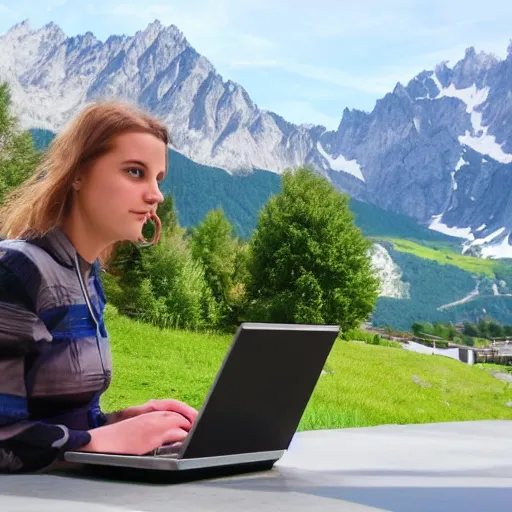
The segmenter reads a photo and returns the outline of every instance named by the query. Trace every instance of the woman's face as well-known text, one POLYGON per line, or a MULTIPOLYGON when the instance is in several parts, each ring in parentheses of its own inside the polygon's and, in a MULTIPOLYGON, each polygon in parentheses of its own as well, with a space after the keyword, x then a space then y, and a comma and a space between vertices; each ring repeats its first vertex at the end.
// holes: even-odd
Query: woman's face
POLYGON ((166 173, 166 156, 167 148, 164 142, 151 134, 143 133, 125 133, 114 138, 112 150, 95 161, 83 174, 79 183, 73 186, 80 192, 75 196, 77 209, 85 216, 89 228, 94 230, 94 235, 108 243, 129 240, 136 242, 140 236, 146 219, 145 213, 155 210, 164 197, 158 188, 166 173))

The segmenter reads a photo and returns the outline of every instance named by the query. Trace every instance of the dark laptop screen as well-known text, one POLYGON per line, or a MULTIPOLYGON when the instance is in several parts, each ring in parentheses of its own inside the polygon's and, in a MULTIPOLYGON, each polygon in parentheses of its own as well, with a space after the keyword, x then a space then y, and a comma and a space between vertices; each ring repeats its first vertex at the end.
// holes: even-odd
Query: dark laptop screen
POLYGON ((185 444, 184 458, 196 458, 287 449, 301 418, 339 331, 337 326, 309 326, 274 324, 255 324, 247 323, 241 325, 199 417, 185 444))

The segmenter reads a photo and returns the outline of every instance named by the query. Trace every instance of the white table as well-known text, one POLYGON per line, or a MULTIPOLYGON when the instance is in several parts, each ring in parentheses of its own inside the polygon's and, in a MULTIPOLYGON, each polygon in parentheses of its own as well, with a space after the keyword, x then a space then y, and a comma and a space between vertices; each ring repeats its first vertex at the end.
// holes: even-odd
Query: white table
POLYGON ((31 475, 0 475, 0 511, 5 512, 64 512, 94 510, 101 512, 142 511, 224 511, 348 511, 390 510, 398 512, 455 511, 512 511, 512 421, 481 421, 399 426, 393 425, 365 428, 303 432, 296 434, 288 451, 273 469, 269 471, 180 483, 152 483, 101 478, 78 471, 31 475))

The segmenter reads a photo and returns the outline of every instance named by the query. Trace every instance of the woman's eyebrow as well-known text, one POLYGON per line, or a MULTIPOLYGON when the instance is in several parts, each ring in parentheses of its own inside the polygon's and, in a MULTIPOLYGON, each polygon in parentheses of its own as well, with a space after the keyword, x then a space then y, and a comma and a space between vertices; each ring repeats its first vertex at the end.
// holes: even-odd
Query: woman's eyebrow
POLYGON ((135 164, 146 168, 148 167, 144 162, 137 160, 127 160, 121 163, 124 165, 125 164, 135 164))

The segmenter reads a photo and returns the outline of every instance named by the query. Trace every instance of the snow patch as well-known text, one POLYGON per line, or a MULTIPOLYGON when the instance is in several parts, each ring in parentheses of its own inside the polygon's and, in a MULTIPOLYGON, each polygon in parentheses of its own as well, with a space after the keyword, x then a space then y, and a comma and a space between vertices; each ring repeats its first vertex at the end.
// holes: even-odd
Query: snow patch
POLYGON ((484 230, 486 226, 486 224, 483 224, 474 231, 478 232, 484 230))
POLYGON ((438 215, 432 217, 432 221, 429 226, 429 229, 440 232, 447 235, 454 237, 467 239, 474 240, 474 236, 471 232, 471 228, 469 227, 464 228, 454 227, 449 227, 441 222, 442 214, 438 215))
POLYGON ((361 167, 355 159, 349 161, 344 158, 343 155, 339 155, 337 158, 333 158, 325 152, 320 142, 317 142, 317 148, 319 152, 322 156, 328 163, 331 169, 331 170, 345 172, 354 176, 364 182, 365 180, 361 170, 361 167))
POLYGON ((510 234, 503 239, 501 243, 493 245, 488 245, 482 248, 481 254, 483 258, 512 258, 512 247, 509 243, 510 234))
POLYGON ((500 145, 496 141, 495 136, 491 135, 487 135, 487 127, 482 127, 483 134, 478 137, 472 136, 467 130, 465 135, 458 137, 459 142, 470 147, 479 153, 487 155, 497 161, 505 164, 512 163, 512 155, 505 153, 500 145))
POLYGON ((462 101, 466 106, 466 112, 470 114, 473 131, 472 135, 467 129, 465 134, 458 137, 459 143, 466 145, 478 152, 506 164, 512 162, 512 155, 504 152, 501 145, 496 142, 496 137, 487 133, 488 127, 482 125, 482 113, 475 111, 475 108, 486 101, 489 93, 489 87, 478 89, 475 84, 465 89, 456 89, 453 83, 448 86, 450 87, 443 88, 434 72, 432 78, 441 91, 435 99, 443 97, 455 97, 462 101))
POLYGON ((475 107, 486 101, 489 92, 489 88, 478 89, 475 84, 465 89, 456 89, 453 83, 446 88, 444 88, 438 84, 440 92, 436 99, 443 97, 454 97, 459 99, 466 104, 466 110, 468 113, 472 113, 475 107))
POLYGON ((459 171, 461 167, 467 164, 467 163, 462 156, 461 156, 455 168, 455 172, 459 171))
POLYGON ((505 231, 505 227, 502 227, 497 230, 491 234, 484 238, 478 239, 476 239, 470 244, 471 246, 480 245, 486 244, 490 242, 501 234, 505 231))
MULTIPOLYGON (((434 72, 431 77, 434 82, 439 90, 442 91, 444 89, 442 85, 437 77, 436 73, 434 72)), ((439 95, 438 96, 439 98, 439 95)))
POLYGON ((452 186, 452 190, 457 190, 458 186, 455 179, 455 174, 467 163, 462 156, 461 156, 455 167, 454 171, 451 172, 452 186))
POLYGON ((421 128, 420 119, 418 117, 414 117, 413 122, 417 132, 419 133, 421 128))
POLYGON ((457 190, 457 186, 458 186, 455 180, 455 171, 452 171, 451 174, 452 184, 452 188, 454 191, 457 190))

